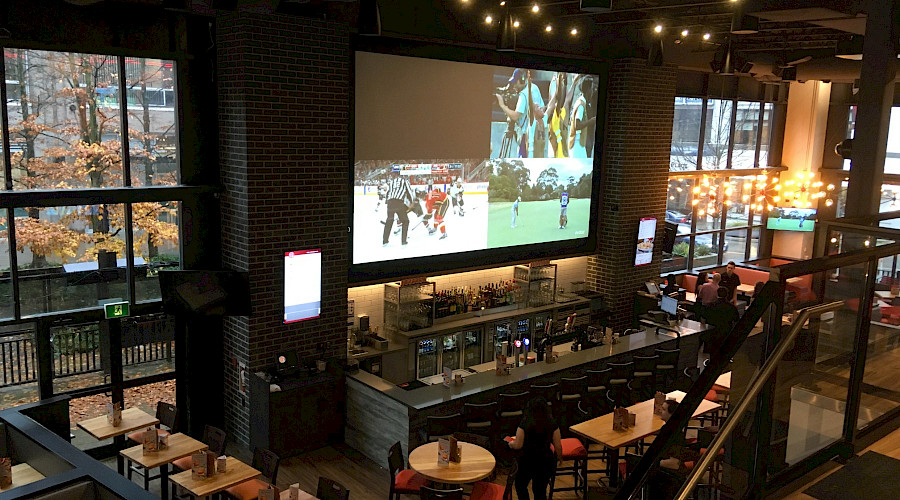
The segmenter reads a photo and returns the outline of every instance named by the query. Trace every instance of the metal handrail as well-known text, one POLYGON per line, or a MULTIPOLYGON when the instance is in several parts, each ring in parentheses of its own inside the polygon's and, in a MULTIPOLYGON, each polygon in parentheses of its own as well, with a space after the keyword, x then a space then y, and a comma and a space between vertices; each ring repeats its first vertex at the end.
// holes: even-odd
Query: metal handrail
POLYGON ((703 472, 711 465, 719 450, 724 444, 725 440, 735 429, 739 420, 749 408, 750 404, 763 388, 774 371, 777 365, 788 351, 805 323, 811 316, 837 310, 844 306, 844 302, 838 301, 801 309, 788 332, 781 340, 772 354, 761 368, 741 399, 731 412, 724 423, 690 473, 687 480, 674 499, 679 500, 686 500, 691 491, 696 487, 700 480, 703 472))

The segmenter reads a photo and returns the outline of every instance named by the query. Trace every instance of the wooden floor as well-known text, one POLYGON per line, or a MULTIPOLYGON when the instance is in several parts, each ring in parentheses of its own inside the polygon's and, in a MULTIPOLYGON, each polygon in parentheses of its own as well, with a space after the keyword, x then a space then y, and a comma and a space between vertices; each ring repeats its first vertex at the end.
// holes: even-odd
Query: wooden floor
MULTIPOLYGON (((873 451, 893 458, 900 459, 900 429, 898 429, 856 454, 861 455, 868 451, 873 451)), ((832 470, 825 473, 811 481, 803 484, 798 484, 795 490, 791 493, 783 497, 784 500, 814 500, 814 498, 801 492, 815 484, 841 468, 837 467, 832 470)))

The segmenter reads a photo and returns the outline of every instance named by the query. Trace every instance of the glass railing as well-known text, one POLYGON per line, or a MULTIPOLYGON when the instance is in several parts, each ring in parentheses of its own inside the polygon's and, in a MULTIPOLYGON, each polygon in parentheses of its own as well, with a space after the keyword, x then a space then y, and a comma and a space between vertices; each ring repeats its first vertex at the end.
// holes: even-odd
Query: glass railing
POLYGON ((772 267, 768 284, 750 304, 743 317, 691 387, 684 400, 636 464, 631 464, 629 474, 616 495, 616 499, 637 498, 642 490, 652 498, 676 498, 680 489, 689 494, 698 489, 713 490, 733 498, 761 498, 835 457, 851 457, 854 441, 900 415, 900 354, 900 307, 898 271, 900 231, 878 225, 884 219, 824 222, 817 231, 816 258, 772 267), (730 372, 730 390, 720 392, 721 417, 701 431, 693 415, 718 378, 730 372), (700 461, 710 442, 722 441, 721 451, 710 453, 706 463, 700 461), (660 466, 662 460, 674 457, 678 459, 675 469, 660 466), (751 391, 755 379, 759 378, 758 394, 751 391), (696 467, 695 480, 688 481, 696 467))

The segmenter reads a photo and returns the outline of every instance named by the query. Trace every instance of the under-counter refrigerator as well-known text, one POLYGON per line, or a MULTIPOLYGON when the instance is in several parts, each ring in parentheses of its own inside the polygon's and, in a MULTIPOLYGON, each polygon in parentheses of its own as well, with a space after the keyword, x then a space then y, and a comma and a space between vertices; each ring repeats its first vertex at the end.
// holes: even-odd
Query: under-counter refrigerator
POLYGON ((464 347, 463 368, 468 368, 492 360, 493 356, 487 357, 489 353, 493 351, 488 347, 484 341, 484 331, 480 328, 475 329, 468 329, 461 332, 464 347))
POLYGON ((429 338, 417 340, 416 359, 416 372, 419 379, 437 374, 438 370, 439 357, 438 344, 438 338, 429 338))

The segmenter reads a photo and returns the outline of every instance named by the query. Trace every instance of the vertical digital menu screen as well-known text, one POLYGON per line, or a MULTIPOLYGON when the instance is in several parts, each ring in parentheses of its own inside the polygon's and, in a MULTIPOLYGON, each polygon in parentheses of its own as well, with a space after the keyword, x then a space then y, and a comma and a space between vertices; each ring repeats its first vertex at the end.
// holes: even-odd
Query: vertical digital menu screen
POLYGON ((637 240, 635 258, 635 266, 640 266, 650 264, 652 260, 653 254, 654 241, 656 232, 656 218, 641 218, 639 225, 637 240))
POLYGON ((284 260, 284 323, 290 323, 319 317, 321 309, 321 249, 286 252, 284 260))

